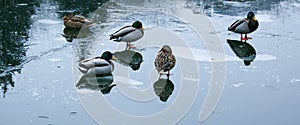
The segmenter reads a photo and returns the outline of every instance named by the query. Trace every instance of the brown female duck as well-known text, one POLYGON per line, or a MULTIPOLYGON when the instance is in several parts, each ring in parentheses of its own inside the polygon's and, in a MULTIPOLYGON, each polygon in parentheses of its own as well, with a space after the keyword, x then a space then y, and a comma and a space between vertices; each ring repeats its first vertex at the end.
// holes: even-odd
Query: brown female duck
POLYGON ((166 74, 168 78, 170 75, 170 70, 175 67, 176 61, 175 57, 172 53, 172 50, 170 46, 168 45, 164 45, 160 51, 159 52, 155 59, 154 63, 157 70, 160 75, 160 77, 163 73, 164 72, 169 72, 166 74))
POLYGON ((86 28, 91 27, 93 23, 92 21, 83 16, 71 14, 67 14, 67 15, 63 17, 64 21, 64 25, 68 28, 76 28, 74 29, 86 28))

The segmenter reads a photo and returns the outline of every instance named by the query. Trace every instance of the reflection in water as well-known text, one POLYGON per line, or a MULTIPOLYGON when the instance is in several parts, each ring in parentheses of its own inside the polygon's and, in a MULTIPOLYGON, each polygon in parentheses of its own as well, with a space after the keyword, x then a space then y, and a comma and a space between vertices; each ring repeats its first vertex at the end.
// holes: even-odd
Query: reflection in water
POLYGON ((254 60, 256 56, 256 52, 253 46, 252 47, 249 43, 236 40, 233 40, 227 39, 227 41, 229 45, 233 51, 239 58, 244 60, 244 64, 247 66, 249 66, 254 60))
POLYGON ((116 84, 112 84, 113 82, 113 76, 112 74, 99 76, 96 75, 86 74, 85 75, 84 74, 76 85, 77 88, 80 89, 85 89, 96 90, 100 90, 103 94, 107 94, 110 93, 111 89, 115 86, 116 86, 116 84))
POLYGON ((154 90, 156 95, 159 96, 161 101, 165 102, 167 101, 169 97, 172 93, 174 89, 174 85, 172 81, 168 79, 160 79, 153 84, 154 90))
MULTIPOLYGON (((63 21, 63 16, 67 15, 68 13, 79 14, 77 15, 82 15, 89 18, 94 22, 97 24, 99 24, 106 21, 108 14, 108 13, 105 7, 103 7, 105 2, 109 1, 107 0, 92 0, 87 2, 83 0, 53 0, 56 1, 59 6, 60 11, 58 13, 63 21)), ((80 61, 90 57, 94 54, 96 50, 94 45, 97 41, 98 42, 94 36, 95 35, 90 35, 96 31, 100 31, 102 27, 93 27, 93 30, 88 29, 90 28, 85 29, 77 30, 65 28, 62 35, 68 42, 72 42, 75 39, 79 41, 81 41, 74 44, 74 49, 76 52, 76 56, 78 57, 78 61, 80 61)))
POLYGON ((15 0, 13 1, 6 0, 2 1, 1 0, 0 11, 2 17, 0 23, 0 59, 0 85, 3 91, 3 98, 7 91, 9 86, 14 87, 14 82, 12 79, 12 75, 16 70, 19 74, 22 68, 21 64, 25 61, 26 52, 27 48, 26 42, 28 39, 28 30, 30 26, 31 22, 30 20, 32 15, 35 13, 34 8, 38 3, 31 2, 31 0, 15 0))
POLYGON ((118 60, 116 60, 116 61, 125 66, 127 66, 131 67, 131 69, 135 71, 139 69, 142 62, 143 62, 143 58, 142 54, 136 51, 128 50, 123 50, 125 51, 115 52, 114 54, 118 60))
POLYGON ((68 42, 72 42, 74 38, 75 39, 76 39, 80 31, 80 29, 66 28, 68 27, 64 28, 63 32, 65 33, 61 35, 64 37, 65 37, 65 38, 68 42))
POLYGON ((249 10, 253 11, 268 10, 277 9, 277 11, 280 7, 280 2, 285 1, 291 1, 288 3, 292 3, 297 2, 299 1, 291 0, 262 0, 264 1, 258 0, 187 0, 186 8, 187 7, 188 7, 192 9, 194 13, 204 13, 210 15, 213 13, 217 13, 225 15, 233 15, 233 16, 237 15, 241 13, 245 13, 249 12, 249 10))
POLYGON ((5 95, 8 89, 7 86, 10 85, 12 87, 14 87, 14 83, 15 83, 12 79, 12 74, 7 74, 9 75, 6 75, 2 77, 0 77, 1 88, 3 91, 3 97, 5 97, 5 95))
POLYGON ((87 29, 81 29, 67 28, 68 27, 64 28, 63 32, 65 33, 61 35, 64 37, 65 37, 65 39, 69 42, 71 42, 75 39, 80 38, 84 38, 88 37, 89 33, 90 35, 91 33, 90 29, 86 28, 87 29))
POLYGON ((60 9, 60 10, 69 12, 73 12, 74 14, 78 14, 86 16, 90 13, 94 11, 100 6, 104 3, 108 1, 109 0, 89 0, 88 2, 84 0, 55 0, 58 2, 60 9))

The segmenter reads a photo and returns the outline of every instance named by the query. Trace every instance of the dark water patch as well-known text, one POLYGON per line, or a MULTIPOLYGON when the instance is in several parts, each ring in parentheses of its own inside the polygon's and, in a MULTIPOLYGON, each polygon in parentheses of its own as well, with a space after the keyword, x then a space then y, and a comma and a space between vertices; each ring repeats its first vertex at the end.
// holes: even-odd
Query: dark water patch
POLYGON ((59 13, 60 11, 62 15, 60 16, 62 17, 64 16, 66 12, 71 12, 75 14, 79 14, 82 15, 87 16, 91 13, 93 12, 100 6, 104 3, 108 1, 109 0, 91 0, 87 1, 83 0, 55 0, 58 4, 60 9, 59 13))
POLYGON ((60 51, 69 46, 73 44, 66 44, 60 47, 54 48, 47 51, 45 51, 37 55, 27 57, 23 57, 24 59, 20 63, 15 65, 9 66, 4 67, 0 69, 0 84, 3 91, 3 97, 5 97, 5 95, 8 89, 8 86, 14 87, 15 82, 13 81, 12 76, 15 72, 20 73, 21 73, 21 69, 22 69, 24 65, 34 60, 37 60, 44 56, 53 52, 55 52, 60 51))
POLYGON ((11 76, 16 72, 21 73, 22 64, 26 61, 26 53, 28 45, 27 43, 29 36, 28 37, 30 25, 32 24, 31 20, 31 16, 35 13, 34 7, 39 4, 39 1, 33 2, 30 0, 16 0, 12 1, 8 0, 3 0, 0 4, 0 12, 1 16, 0 27, 0 85, 3 92, 3 96, 4 98, 9 86, 14 88, 14 82, 11 76))

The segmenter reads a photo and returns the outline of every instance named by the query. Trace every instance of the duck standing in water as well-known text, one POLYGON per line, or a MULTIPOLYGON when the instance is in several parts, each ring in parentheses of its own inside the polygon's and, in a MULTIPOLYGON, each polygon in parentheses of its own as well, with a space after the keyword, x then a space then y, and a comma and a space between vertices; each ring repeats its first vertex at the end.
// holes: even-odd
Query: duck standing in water
POLYGON ((71 13, 67 14, 67 15, 63 17, 64 21, 64 23, 65 27, 70 28, 78 29, 91 27, 93 23, 92 21, 83 16, 77 15, 75 15, 71 13))
POLYGON ((229 27, 228 26, 228 30, 233 32, 236 33, 240 33, 241 35, 241 41, 243 40, 247 41, 246 40, 252 39, 249 37, 247 37, 247 33, 248 34, 254 31, 258 28, 259 24, 253 12, 249 12, 247 15, 247 18, 241 19, 240 19, 236 21, 229 27), (242 34, 245 34, 245 37, 243 38, 242 34))
POLYGON ((160 75, 160 76, 165 72, 169 72, 166 74, 169 79, 170 74, 170 70, 175 66, 176 62, 175 56, 172 54, 172 50, 170 46, 168 45, 164 45, 156 57, 154 62, 156 69, 160 75))
POLYGON ((85 74, 91 74, 95 75, 100 76, 110 75, 114 69, 114 66, 111 60, 115 60, 116 59, 112 53, 108 51, 106 51, 100 56, 102 57, 96 57, 89 59, 84 60, 80 62, 79 63, 79 67, 78 67, 81 72, 85 74))
POLYGON ((142 23, 140 21, 136 21, 131 25, 133 26, 126 26, 122 28, 110 35, 110 40, 113 40, 117 42, 126 42, 127 44, 126 49, 127 47, 130 48, 135 48, 129 44, 131 43, 129 42, 134 42, 142 38, 144 34, 144 29, 142 23))

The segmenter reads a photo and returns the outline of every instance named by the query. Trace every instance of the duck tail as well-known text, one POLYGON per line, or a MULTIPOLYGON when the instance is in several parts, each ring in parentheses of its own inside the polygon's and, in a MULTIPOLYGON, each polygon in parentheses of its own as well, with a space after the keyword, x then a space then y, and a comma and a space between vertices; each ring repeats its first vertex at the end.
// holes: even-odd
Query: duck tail
POLYGON ((118 41, 119 37, 118 36, 114 36, 112 33, 110 36, 110 40, 118 41))
POLYGON ((234 24, 236 23, 232 24, 229 28, 228 26, 228 31, 234 31, 236 27, 234 24))
POLYGON ((110 40, 117 41, 115 42, 120 42, 122 37, 112 36, 114 35, 110 36, 110 40))

